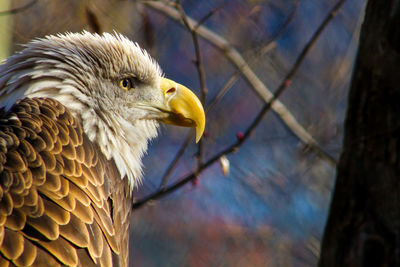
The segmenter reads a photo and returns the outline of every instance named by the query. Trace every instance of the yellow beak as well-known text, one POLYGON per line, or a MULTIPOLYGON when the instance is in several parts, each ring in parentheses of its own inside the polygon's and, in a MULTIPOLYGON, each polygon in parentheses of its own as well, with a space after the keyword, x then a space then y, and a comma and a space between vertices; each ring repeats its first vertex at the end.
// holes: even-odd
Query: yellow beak
POLYGON ((160 88, 164 94, 165 104, 164 102, 165 108, 169 115, 165 118, 159 119, 164 123, 188 127, 196 127, 196 142, 199 141, 204 131, 205 125, 205 115, 203 107, 200 101, 193 92, 186 87, 166 78, 161 78, 160 88))

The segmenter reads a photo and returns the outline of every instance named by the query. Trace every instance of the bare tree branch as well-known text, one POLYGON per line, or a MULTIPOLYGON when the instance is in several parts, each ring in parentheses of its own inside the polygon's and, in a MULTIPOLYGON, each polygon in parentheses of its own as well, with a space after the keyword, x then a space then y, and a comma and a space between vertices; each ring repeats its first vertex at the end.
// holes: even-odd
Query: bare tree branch
POLYGON ((297 58, 294 64, 276 91, 272 96, 269 102, 266 103, 253 121, 244 133, 242 137, 237 139, 235 143, 218 153, 204 163, 195 171, 169 186, 161 189, 137 201, 133 204, 132 209, 138 209, 149 201, 156 200, 176 190, 190 181, 196 178, 200 172, 207 168, 217 161, 218 161, 221 156, 229 154, 238 150, 239 147, 245 143, 256 128, 258 126, 265 115, 273 106, 275 102, 284 91, 284 90, 290 86, 290 82, 298 70, 307 55, 316 42, 323 31, 335 16, 340 8, 347 0, 339 0, 334 6, 310 39, 297 58))
MULTIPOLYGON (((225 55, 240 71, 258 95, 267 103, 273 99, 273 95, 263 82, 261 81, 238 51, 225 39, 204 26, 201 25, 197 27, 197 33, 206 40, 221 50, 225 55)), ((286 107, 283 103, 278 100, 272 104, 272 109, 278 116, 293 134, 297 136, 309 149, 314 151, 322 158, 332 165, 336 167, 337 160, 323 150, 315 139, 297 121, 293 115, 286 107)), ((144 4, 165 15, 183 24, 180 13, 168 3, 156 1, 145 1, 144 4)), ((188 16, 187 17, 187 20, 191 28, 198 26, 198 22, 188 16)))

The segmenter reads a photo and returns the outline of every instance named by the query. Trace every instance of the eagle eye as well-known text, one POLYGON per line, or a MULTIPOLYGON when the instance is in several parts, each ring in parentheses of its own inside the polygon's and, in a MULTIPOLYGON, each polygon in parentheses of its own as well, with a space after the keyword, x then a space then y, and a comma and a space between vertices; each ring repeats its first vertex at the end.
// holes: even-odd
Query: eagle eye
POLYGON ((119 81, 119 86, 123 89, 127 91, 128 91, 134 88, 135 84, 133 79, 131 78, 124 78, 119 81))

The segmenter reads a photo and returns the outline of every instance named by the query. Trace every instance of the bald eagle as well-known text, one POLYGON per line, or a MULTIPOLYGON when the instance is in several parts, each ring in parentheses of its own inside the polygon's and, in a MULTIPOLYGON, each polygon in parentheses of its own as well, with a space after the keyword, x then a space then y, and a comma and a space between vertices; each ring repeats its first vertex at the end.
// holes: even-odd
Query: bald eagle
POLYGON ((8 58, 0 67, 0 214, 0 266, 127 266, 129 258, 128 250, 129 222, 133 200, 132 189, 141 182, 142 176, 141 158, 146 151, 148 140, 157 136, 158 122, 196 128, 196 140, 200 140, 205 124, 204 110, 198 98, 187 88, 164 77, 159 65, 137 44, 117 33, 100 35, 82 32, 47 37, 35 40, 25 45, 23 50, 8 58))

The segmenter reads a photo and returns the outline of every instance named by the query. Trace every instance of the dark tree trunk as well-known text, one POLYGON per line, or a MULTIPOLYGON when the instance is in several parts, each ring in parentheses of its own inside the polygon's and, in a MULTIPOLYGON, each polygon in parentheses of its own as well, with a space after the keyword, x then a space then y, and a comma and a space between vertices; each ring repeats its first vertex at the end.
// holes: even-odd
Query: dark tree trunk
POLYGON ((322 244, 322 248, 319 266, 400 266, 400 0, 369 0, 367 6, 364 23, 362 27, 359 50, 350 91, 345 131, 344 145, 337 171, 337 178, 328 220, 322 244))

